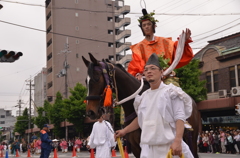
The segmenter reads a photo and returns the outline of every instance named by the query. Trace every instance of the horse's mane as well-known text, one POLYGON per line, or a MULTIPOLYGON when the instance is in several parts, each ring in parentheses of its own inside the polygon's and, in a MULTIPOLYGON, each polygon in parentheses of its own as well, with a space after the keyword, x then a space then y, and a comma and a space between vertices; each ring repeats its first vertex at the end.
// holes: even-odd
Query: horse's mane
POLYGON ((135 78, 130 74, 129 74, 121 64, 115 64, 115 66, 117 66, 119 68, 125 73, 129 76, 133 78, 135 78))
MULTIPOLYGON (((88 66, 88 74, 91 79, 95 82, 98 82, 99 81, 99 77, 96 77, 96 75, 94 75, 94 66, 97 66, 93 63, 90 63, 88 66)), ((126 74, 130 77, 136 79, 130 74, 129 74, 121 64, 114 64, 109 61, 107 61, 107 62, 112 64, 117 67, 126 74)))

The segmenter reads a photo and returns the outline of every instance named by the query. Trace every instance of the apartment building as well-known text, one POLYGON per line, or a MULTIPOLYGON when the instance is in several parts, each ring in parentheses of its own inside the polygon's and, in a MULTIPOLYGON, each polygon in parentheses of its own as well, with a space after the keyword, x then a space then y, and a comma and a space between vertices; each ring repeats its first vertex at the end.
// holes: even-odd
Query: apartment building
POLYGON ((47 96, 47 100, 51 102, 55 100, 55 96, 58 91, 66 96, 66 89, 72 88, 79 82, 85 85, 85 81, 87 74, 87 70, 82 60, 82 55, 88 59, 89 59, 88 52, 92 53, 99 60, 108 58, 114 62, 116 62, 125 56, 125 51, 129 49, 131 43, 124 41, 131 35, 131 31, 124 28, 131 23, 131 19, 124 16, 130 12, 130 6, 124 6, 124 0, 114 0, 116 1, 108 0, 46 0, 46 37, 47 41, 46 46, 47 52, 46 56, 47 60, 47 77, 46 82, 47 96))

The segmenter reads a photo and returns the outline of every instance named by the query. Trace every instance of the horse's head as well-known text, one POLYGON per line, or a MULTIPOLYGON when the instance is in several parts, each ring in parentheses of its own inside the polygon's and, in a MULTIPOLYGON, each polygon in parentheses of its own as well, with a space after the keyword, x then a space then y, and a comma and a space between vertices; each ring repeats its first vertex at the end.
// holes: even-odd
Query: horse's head
POLYGON ((106 86, 108 81, 106 81, 109 76, 108 72, 109 72, 107 63, 101 62, 95 59, 93 55, 90 52, 89 54, 91 61, 91 62, 87 60, 82 56, 82 58, 84 62, 88 69, 88 75, 86 80, 86 84, 88 89, 88 93, 86 98, 87 102, 86 111, 86 115, 92 119, 96 119, 102 114, 104 110, 103 108, 104 94, 104 90, 106 86))

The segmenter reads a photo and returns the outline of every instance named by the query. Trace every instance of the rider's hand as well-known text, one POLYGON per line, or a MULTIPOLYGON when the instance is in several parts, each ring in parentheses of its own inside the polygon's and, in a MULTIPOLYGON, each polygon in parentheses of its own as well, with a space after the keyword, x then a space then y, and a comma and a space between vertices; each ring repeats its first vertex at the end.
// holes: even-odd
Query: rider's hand
POLYGON ((191 30, 187 28, 186 29, 186 33, 185 31, 186 35, 186 39, 185 37, 186 41, 189 39, 190 39, 191 35, 191 30))
POLYGON ((171 144, 170 149, 172 149, 172 155, 176 155, 180 157, 182 154, 182 144, 181 146, 182 140, 180 139, 178 140, 173 140, 175 141, 171 144))
POLYGON ((126 135, 126 133, 124 129, 116 131, 115 136, 114 134, 115 139, 118 137, 122 137, 126 135))
POLYGON ((141 79, 143 75, 139 73, 137 73, 135 77, 136 79, 141 80, 141 79))

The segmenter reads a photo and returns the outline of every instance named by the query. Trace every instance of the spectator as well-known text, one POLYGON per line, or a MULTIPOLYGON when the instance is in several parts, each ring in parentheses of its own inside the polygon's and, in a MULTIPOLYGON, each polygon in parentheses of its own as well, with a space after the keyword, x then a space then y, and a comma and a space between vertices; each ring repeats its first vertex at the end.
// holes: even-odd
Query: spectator
POLYGON ((226 153, 225 140, 226 139, 225 134, 223 130, 223 129, 220 128, 219 131, 220 131, 220 135, 221 147, 221 153, 226 153))
POLYGON ((31 138, 31 143, 36 139, 37 141, 37 137, 35 133, 33 133, 33 136, 31 138))
POLYGON ((213 135, 213 131, 211 130, 209 134, 209 150, 212 154, 213 152, 213 146, 214 142, 213 135))
POLYGON ((202 137, 203 145, 203 152, 207 153, 208 151, 209 142, 209 138, 207 133, 205 133, 203 139, 202 137))
POLYGON ((213 149, 213 153, 219 153, 219 138, 217 133, 216 131, 213 135, 213 145, 212 143, 213 149))
POLYGON ((227 155, 228 154, 234 153, 234 149, 232 136, 231 136, 230 132, 227 132, 226 135, 226 143, 225 143, 227 155))
POLYGON ((237 147, 238 150, 236 150, 240 155, 240 133, 238 131, 234 131, 234 135, 235 147, 236 145, 235 149, 237 147))

